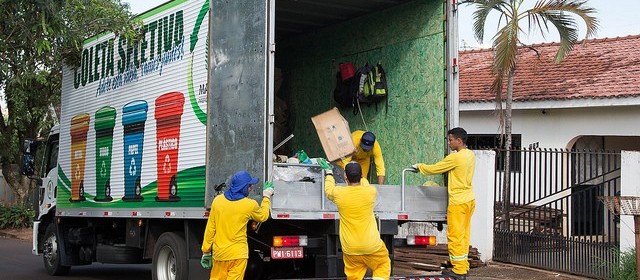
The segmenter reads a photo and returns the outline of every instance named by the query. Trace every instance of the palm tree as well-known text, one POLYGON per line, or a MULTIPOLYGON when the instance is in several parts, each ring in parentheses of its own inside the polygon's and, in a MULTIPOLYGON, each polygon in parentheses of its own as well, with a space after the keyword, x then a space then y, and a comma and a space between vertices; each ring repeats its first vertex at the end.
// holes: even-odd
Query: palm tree
POLYGON ((525 46, 519 39, 519 35, 538 29, 544 35, 550 31, 550 25, 556 28, 560 38, 560 46, 554 60, 556 63, 560 63, 569 53, 578 39, 578 25, 575 16, 581 18, 586 26, 586 38, 593 36, 598 26, 598 21, 594 16, 596 11, 586 5, 587 0, 538 0, 533 8, 527 9, 521 6, 525 0, 470 0, 461 2, 474 5, 478 8, 473 14, 473 27, 476 38, 481 44, 484 38, 485 23, 490 12, 494 11, 499 14, 499 28, 493 38, 494 60, 493 58, 492 72, 495 77, 491 87, 496 99, 496 110, 499 116, 500 124, 506 150, 504 162, 504 176, 502 196, 502 210, 504 221, 508 226, 509 216, 510 188, 510 156, 512 123, 511 116, 514 77, 517 69, 518 49, 525 46), (503 100, 503 89, 506 78, 506 99, 503 100), (522 22, 526 22, 527 30, 522 29, 526 25, 522 22))

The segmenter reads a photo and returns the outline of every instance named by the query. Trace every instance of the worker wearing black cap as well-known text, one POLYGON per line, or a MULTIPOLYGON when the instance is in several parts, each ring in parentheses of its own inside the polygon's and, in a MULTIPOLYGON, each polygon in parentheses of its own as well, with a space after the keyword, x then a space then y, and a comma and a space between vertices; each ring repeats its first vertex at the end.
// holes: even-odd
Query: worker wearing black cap
POLYGON ((373 279, 389 279, 391 268, 390 260, 388 251, 380 236, 373 210, 375 204, 377 192, 376 188, 368 184, 368 180, 362 180, 362 169, 359 163, 355 162, 348 163, 345 168, 345 178, 347 186, 336 186, 331 167, 325 159, 317 161, 327 174, 325 180, 325 191, 327 198, 336 204, 340 216, 339 235, 343 252, 344 270, 348 280, 357 279, 363 279, 368 267, 373 271, 373 279))
POLYGON ((343 160, 338 160, 337 164, 345 169, 346 164, 352 161, 355 161, 359 163, 362 169, 362 178, 368 178, 368 174, 371 161, 371 157, 373 157, 376 169, 377 181, 378 184, 384 184, 385 180, 385 166, 381 148, 379 143, 376 139, 376 137, 372 132, 368 131, 357 130, 352 133, 352 139, 356 147, 356 152, 352 156, 344 158, 343 160))

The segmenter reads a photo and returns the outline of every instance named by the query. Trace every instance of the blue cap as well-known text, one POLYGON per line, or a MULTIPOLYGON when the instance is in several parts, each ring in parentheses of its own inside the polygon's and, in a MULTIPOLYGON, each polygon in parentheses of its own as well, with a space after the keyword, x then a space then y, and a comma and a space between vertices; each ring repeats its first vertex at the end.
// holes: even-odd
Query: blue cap
POLYGON ((244 171, 240 171, 236 172, 232 178, 231 183, 231 188, 238 187, 244 187, 251 184, 255 184, 257 183, 259 179, 257 178, 252 177, 248 172, 243 170, 244 171))
POLYGON ((375 135, 372 132, 368 131, 362 135, 360 142, 360 146, 363 150, 368 151, 372 149, 376 139, 375 135))

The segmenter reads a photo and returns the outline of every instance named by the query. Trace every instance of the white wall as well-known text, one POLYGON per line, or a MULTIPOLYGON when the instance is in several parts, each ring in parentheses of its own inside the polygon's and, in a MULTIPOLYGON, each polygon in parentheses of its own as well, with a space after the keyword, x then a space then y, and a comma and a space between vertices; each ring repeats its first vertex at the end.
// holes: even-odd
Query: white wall
MULTIPOLYGON (((540 148, 569 148, 576 136, 589 135, 612 136, 640 136, 640 106, 620 106, 613 107, 576 108, 560 109, 546 109, 544 114, 539 110, 534 109, 524 110, 514 110, 512 120, 514 134, 522 134, 522 146, 527 148, 529 144, 538 142, 540 148)), ((466 129, 469 134, 498 134, 499 132, 497 116, 491 111, 476 111, 460 110, 460 126, 466 129)))
POLYGON ((476 199, 476 206, 474 214, 472 218, 471 227, 471 245, 478 248, 481 260, 485 262, 492 259, 493 248, 494 203, 495 155, 495 151, 481 150, 478 151, 474 151, 476 155, 476 163, 474 177, 472 182, 476 199))
MULTIPOLYGON (((640 152, 636 151, 621 151, 621 196, 633 196, 640 197, 640 152)), ((626 250, 635 248, 634 222, 634 216, 622 215, 620 225, 620 248, 623 252, 626 250)))

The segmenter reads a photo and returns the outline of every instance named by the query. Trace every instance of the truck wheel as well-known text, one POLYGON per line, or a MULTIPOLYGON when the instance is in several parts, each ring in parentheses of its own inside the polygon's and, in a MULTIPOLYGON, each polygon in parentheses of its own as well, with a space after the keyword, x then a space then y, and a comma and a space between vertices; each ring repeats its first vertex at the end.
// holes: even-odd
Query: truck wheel
POLYGON ((187 280, 189 275, 189 268, 186 250, 186 242, 182 236, 173 232, 166 232, 161 235, 155 245, 152 266, 152 275, 154 280, 187 280))
POLYGON ((43 247, 43 259, 45 268, 49 275, 56 276, 69 274, 70 266, 61 265, 61 257, 60 252, 58 248, 58 238, 56 234, 56 229, 54 224, 50 223, 47 227, 45 234, 44 242, 43 247))

